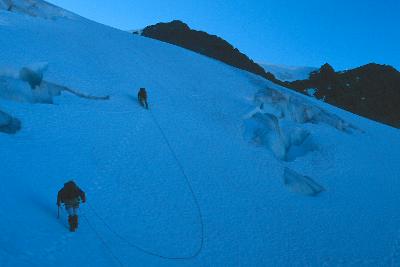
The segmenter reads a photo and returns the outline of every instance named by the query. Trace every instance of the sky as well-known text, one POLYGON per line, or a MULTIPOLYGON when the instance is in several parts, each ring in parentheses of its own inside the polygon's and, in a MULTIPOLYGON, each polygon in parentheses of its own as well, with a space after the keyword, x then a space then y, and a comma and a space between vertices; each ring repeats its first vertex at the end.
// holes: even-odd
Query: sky
POLYGON ((192 28, 220 36, 259 63, 269 63, 296 66, 310 66, 317 67, 327 62, 331 64, 336 70, 345 70, 372 62, 391 65, 400 70, 400 15, 400 0, 303 0, 236 0, 214 1, 204 0, 200 1, 180 0, 168 1, 162 0, 142 1, 120 0, 48 0, 48 1, 92 20, 124 30, 140 29, 159 22, 168 22, 175 19, 182 20, 192 28))

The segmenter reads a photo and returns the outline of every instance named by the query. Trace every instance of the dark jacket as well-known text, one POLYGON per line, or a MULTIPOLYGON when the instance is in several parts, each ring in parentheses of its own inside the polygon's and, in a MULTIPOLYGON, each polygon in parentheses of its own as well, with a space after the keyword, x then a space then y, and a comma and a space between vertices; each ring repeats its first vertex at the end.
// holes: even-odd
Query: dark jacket
POLYGON ((68 206, 77 207, 78 207, 81 200, 84 204, 86 201, 86 197, 85 192, 80 189, 73 181, 72 181, 65 183, 63 188, 58 192, 57 201, 57 205, 60 206, 62 202, 63 203, 68 206))
POLYGON ((143 88, 141 88, 138 93, 138 100, 140 101, 144 100, 145 102, 147 99, 147 93, 145 89, 143 88))

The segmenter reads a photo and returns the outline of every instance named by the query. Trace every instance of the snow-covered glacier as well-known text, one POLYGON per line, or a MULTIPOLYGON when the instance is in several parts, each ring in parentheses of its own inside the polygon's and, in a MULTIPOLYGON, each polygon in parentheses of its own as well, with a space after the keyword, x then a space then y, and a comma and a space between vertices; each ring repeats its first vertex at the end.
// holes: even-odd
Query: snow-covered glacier
POLYGON ((90 21, 41 1, 21 1, 0 1, 0 160, 1 193, 0 212, 0 266, 400 266, 400 145, 399 130, 363 118, 278 86, 259 77, 181 48, 121 31, 90 21), (80 207, 80 227, 76 233, 68 233, 66 215, 63 211, 57 220, 56 195, 63 183, 73 178, 87 194, 88 202, 80 207), (141 86, 148 90, 150 110, 143 109, 137 102, 137 91, 141 86), (19 126, 13 131, 1 131, 10 125, 19 126), (16 8, 6 8, 9 2, 16 3, 16 8))

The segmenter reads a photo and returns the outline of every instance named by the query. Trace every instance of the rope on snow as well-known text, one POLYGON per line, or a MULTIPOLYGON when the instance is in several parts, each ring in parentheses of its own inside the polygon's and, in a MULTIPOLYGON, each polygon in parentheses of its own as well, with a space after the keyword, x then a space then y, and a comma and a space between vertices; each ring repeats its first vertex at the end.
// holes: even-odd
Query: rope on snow
POLYGON ((149 110, 151 116, 155 124, 159 130, 162 136, 177 164, 180 170, 191 193, 198 213, 201 230, 200 228, 200 243, 198 248, 192 255, 187 257, 175 258, 176 259, 191 259, 197 257, 201 252, 204 246, 204 220, 201 208, 199 202, 189 178, 185 171, 183 166, 178 157, 162 128, 157 119, 151 110, 149 110))
POLYGON ((84 213, 82 216, 86 221, 88 225, 96 235, 97 237, 110 254, 116 261, 117 263, 118 261, 119 266, 123 267, 124 266, 122 262, 114 253, 110 247, 107 243, 102 237, 99 232, 95 229, 88 219, 84 213))
MULTIPOLYGON (((87 223, 87 224, 91 230, 95 233, 96 236, 109 253, 116 261, 117 262, 119 266, 124 267, 124 266, 121 260, 116 255, 112 250, 105 240, 100 234, 94 227, 93 225, 84 213, 79 217, 83 217, 87 223)), ((64 211, 64 209, 60 209, 63 211, 64 211)), ((63 205, 64 207, 66 206, 64 205, 63 205)), ((59 214, 57 215, 59 216, 59 214)), ((59 217, 57 218, 59 219, 59 217)))
MULTIPOLYGON (((178 166, 180 171, 185 179, 185 181, 191 193, 198 213, 200 225, 200 243, 198 247, 195 252, 190 255, 186 256, 166 256, 153 252, 134 244, 126 238, 121 235, 110 226, 96 211, 91 205, 87 204, 87 205, 94 215, 105 225, 107 229, 122 241, 126 243, 129 246, 145 254, 163 259, 170 260, 187 260, 195 258, 200 254, 203 249, 204 245, 204 221, 203 216, 200 205, 190 181, 190 180, 185 171, 182 164, 176 154, 165 133, 154 115, 151 111, 149 111, 151 115, 152 119, 159 130, 163 138, 176 162, 178 166)), ((110 250, 107 244, 97 231, 97 235, 108 248, 110 250)), ((86 221, 90 224, 88 219, 85 217, 86 221)), ((118 260, 121 265, 123 264, 118 260)), ((92 226, 90 227, 94 230, 92 226)))

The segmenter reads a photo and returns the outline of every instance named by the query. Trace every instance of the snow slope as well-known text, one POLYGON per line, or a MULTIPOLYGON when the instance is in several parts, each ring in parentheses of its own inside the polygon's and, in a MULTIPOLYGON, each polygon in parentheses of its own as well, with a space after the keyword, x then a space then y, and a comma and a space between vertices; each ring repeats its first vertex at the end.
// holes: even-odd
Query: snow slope
POLYGON ((79 18, 79 16, 53 5, 45 1, 39 0, 0 0, 0 10, 6 10, 6 11, 18 13, 40 18, 53 19, 61 18, 62 17, 71 19, 75 19, 79 18))
POLYGON ((22 128, 17 134, 0 133, 0 175, 1 179, 0 226, 0 266, 400 266, 400 212, 398 202, 400 195, 400 147, 399 130, 373 122, 279 87, 259 77, 180 48, 84 20, 57 19, 49 20, 0 10, 0 64, 5 82, 0 88, 0 110, 20 120, 22 128), (97 101, 80 98, 67 92, 53 98, 54 105, 35 103, 20 97, 31 90, 28 83, 18 78, 19 69, 40 62, 48 62, 43 80, 94 95, 111 95, 110 101, 97 101), (56 193, 65 181, 75 179, 88 196, 88 204, 82 206, 78 233, 68 233, 65 212, 61 212, 60 220, 56 219, 56 193), (150 111, 142 109, 136 102, 137 88, 148 87, 150 111), (4 88, 14 90, 15 98, 5 97, 4 88), (164 259, 150 254, 189 259, 164 259), (323 188, 315 197, 308 196, 309 192, 323 188))
POLYGON ((280 65, 263 63, 259 64, 268 72, 270 72, 275 75, 276 78, 282 81, 287 81, 291 82, 291 81, 308 79, 310 73, 316 70, 318 70, 318 68, 313 67, 291 66, 280 65))

